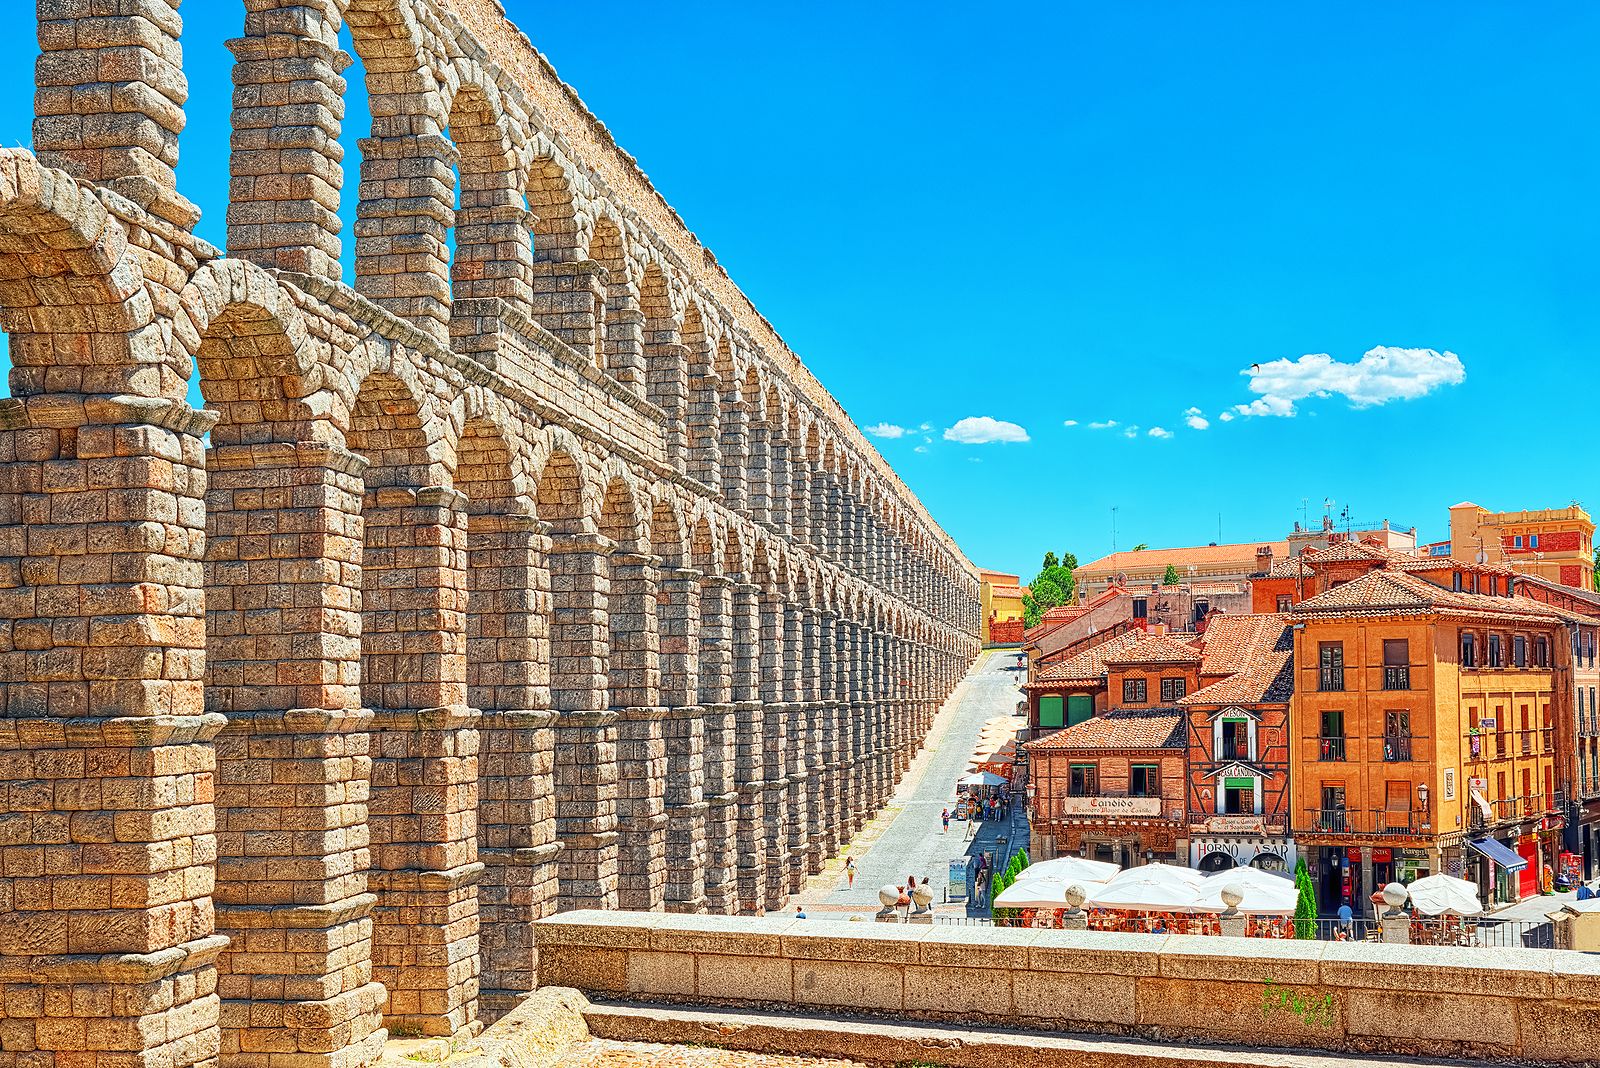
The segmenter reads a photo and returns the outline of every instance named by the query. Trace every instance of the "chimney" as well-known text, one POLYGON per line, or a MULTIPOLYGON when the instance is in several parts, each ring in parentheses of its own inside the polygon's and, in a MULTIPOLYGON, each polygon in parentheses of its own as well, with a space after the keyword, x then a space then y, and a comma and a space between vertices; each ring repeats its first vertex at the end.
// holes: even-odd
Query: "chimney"
POLYGON ((1274 557, 1273 549, 1269 544, 1257 547, 1255 554, 1257 573, 1265 574, 1270 571, 1274 557))

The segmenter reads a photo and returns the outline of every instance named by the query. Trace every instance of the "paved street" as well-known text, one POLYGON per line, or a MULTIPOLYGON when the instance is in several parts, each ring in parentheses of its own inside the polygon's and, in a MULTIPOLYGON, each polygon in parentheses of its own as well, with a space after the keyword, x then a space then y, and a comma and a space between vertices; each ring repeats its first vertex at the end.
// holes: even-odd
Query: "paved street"
POLYGON ((878 909, 877 889, 886 884, 904 885, 907 875, 932 878, 939 912, 962 913, 962 904, 943 905, 949 860, 985 851, 998 852, 997 838, 1005 834, 1013 843, 1026 836, 1026 821, 1020 804, 1014 806, 1013 820, 973 823, 974 836, 969 840, 969 824, 952 819, 948 834, 941 832, 940 813, 946 807, 954 809, 957 779, 963 774, 986 720, 1014 712, 1019 698, 1015 651, 995 650, 982 655, 936 719, 925 748, 906 775, 893 802, 852 840, 845 855, 853 855, 858 870, 853 890, 846 887, 841 857, 810 881, 800 898, 812 911, 869 912, 878 909))

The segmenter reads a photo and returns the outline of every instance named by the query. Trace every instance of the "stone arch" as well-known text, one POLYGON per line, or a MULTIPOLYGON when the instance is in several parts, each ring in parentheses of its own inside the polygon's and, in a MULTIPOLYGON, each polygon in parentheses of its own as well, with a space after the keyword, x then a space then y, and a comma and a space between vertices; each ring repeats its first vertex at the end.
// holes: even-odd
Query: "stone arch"
POLYGON ((688 460, 687 474, 714 490, 719 487, 721 474, 721 453, 719 407, 719 377, 710 358, 712 349, 699 303, 691 298, 684 312, 682 328, 679 335, 687 374, 688 402, 686 423, 688 460))
POLYGON ((448 134, 455 148, 458 178, 453 219, 455 250, 451 266, 452 295, 456 299, 499 298, 524 312, 528 312, 533 251, 527 224, 529 210, 517 185, 515 151, 492 83, 463 83, 448 101, 448 134))
POLYGON ((528 169, 526 192, 528 207, 535 217, 533 236, 533 254, 536 261, 543 263, 570 261, 576 257, 579 247, 579 228, 576 195, 566 167, 552 155, 541 155, 534 159, 528 169))
POLYGON ((650 520, 649 537, 651 552, 665 565, 675 567, 687 566, 688 556, 683 520, 675 500, 664 493, 658 493, 654 499, 650 520))
POLYGON ((574 534, 592 528, 586 521, 585 501, 588 495, 581 453, 575 441, 564 435, 557 435, 552 438, 549 452, 536 483, 536 504, 538 517, 557 533, 574 534))
POLYGON ((688 390, 685 362, 674 315, 667 276, 658 263, 651 262, 645 267, 640 284, 639 302, 643 323, 643 347, 646 381, 646 398, 665 413, 664 434, 669 460, 681 471, 687 467, 687 438, 684 426, 687 410, 688 390))
POLYGON ((643 324, 621 228, 609 213, 601 213, 596 220, 589 246, 589 259, 604 271, 604 301, 597 367, 630 388, 636 396, 643 396, 645 388, 643 357, 643 324))
POLYGON ((46 168, 24 149, 0 149, 0 325, 10 337, 10 394, 19 398, 48 393, 183 398, 189 361, 162 360, 164 349, 143 274, 128 246, 125 231, 92 194, 62 171, 46 168))

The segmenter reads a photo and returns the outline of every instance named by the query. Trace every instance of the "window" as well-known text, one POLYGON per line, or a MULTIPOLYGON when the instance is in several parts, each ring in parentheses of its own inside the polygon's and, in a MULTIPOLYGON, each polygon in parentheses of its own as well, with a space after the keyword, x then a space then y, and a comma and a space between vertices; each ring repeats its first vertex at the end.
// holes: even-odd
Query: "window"
POLYGON ((1194 603, 1193 618, 1196 623, 1204 620, 1209 611, 1209 603, 1207 599, 1196 599, 1194 603))
POLYGON ((1051 727, 1058 728, 1064 726, 1064 699, 1060 696, 1040 696, 1038 703, 1038 724, 1040 728, 1051 727))
POLYGON ((1228 719, 1221 722, 1222 751, 1219 755, 1219 759, 1228 760, 1247 760, 1252 759, 1248 746, 1248 722, 1244 720, 1228 719))
POLYGON ((1384 670, 1384 690, 1409 690, 1409 644, 1407 639, 1384 639, 1383 644, 1384 670))
POLYGON ((1292 606, 1292 599, 1291 595, 1279 594, 1276 600, 1276 608, 1277 612, 1282 613, 1289 611, 1292 606))
POLYGON ((1391 831, 1408 831, 1412 829, 1411 805, 1412 801, 1412 787, 1409 781, 1390 781, 1385 783, 1385 829, 1391 831))
POLYGON ((1501 642, 1501 635, 1490 633, 1487 639, 1487 666, 1491 668, 1498 668, 1503 667, 1501 642))
POLYGON ((1068 696, 1066 704, 1066 725, 1070 727, 1091 718, 1093 714, 1093 697, 1089 695, 1076 694, 1068 696))
POLYGON ((1141 704, 1147 702, 1147 681, 1142 678, 1123 678, 1123 703, 1128 704, 1141 704))
POLYGON ((1130 779, 1129 796, 1138 797, 1159 798, 1161 794, 1159 764, 1133 764, 1130 768, 1130 779))
POLYGON ((1343 832, 1348 829, 1345 811, 1345 786, 1341 783, 1323 783, 1320 792, 1320 808, 1315 822, 1318 829, 1325 831, 1343 832))
POLYGON ((1383 748, 1385 762, 1408 761, 1412 760, 1412 739, 1409 720, 1409 711, 1387 711, 1385 715, 1385 728, 1383 748))
POLYGON ((1251 777, 1226 777, 1222 786, 1223 814, 1234 814, 1247 815, 1255 813, 1255 780, 1251 777))
POLYGON ((1550 666, 1549 647, 1547 638, 1543 636, 1535 637, 1533 652, 1533 661, 1535 666, 1545 668, 1550 666))
POLYGON ((1132 617, 1135 619, 1144 619, 1148 617, 1148 610, 1147 599, 1142 597, 1133 599, 1132 610, 1132 617))
POLYGON ((1457 571, 1452 572, 1452 590, 1458 592, 1462 591, 1463 585, 1461 572, 1457 571))
POLYGON ((1519 535, 1514 537, 1513 540, 1514 547, 1519 549, 1523 547, 1523 537, 1519 535))
POLYGON ((1529 547, 1537 549, 1539 542, 1539 537, 1537 534, 1529 535, 1529 547))
POLYGON ((1070 766, 1069 796, 1077 797, 1094 796, 1098 794, 1097 783, 1097 764, 1074 764, 1070 766))
POLYGON ((1462 631, 1460 637, 1461 644, 1460 663, 1463 668, 1472 668, 1477 666, 1475 637, 1471 632, 1462 631))
POLYGON ((1341 761, 1346 760, 1342 710, 1324 710, 1322 714, 1319 759, 1323 761, 1341 761))
POLYGON ((1319 644, 1319 689, 1324 692, 1339 691, 1344 690, 1343 662, 1342 642, 1324 642, 1319 644))
POLYGON ((1512 665, 1519 668, 1527 667, 1527 641, 1525 635, 1517 634, 1512 637, 1512 665))
POLYGON ((1161 702, 1169 704, 1175 702, 1186 695, 1186 678, 1162 678, 1160 682, 1161 702))

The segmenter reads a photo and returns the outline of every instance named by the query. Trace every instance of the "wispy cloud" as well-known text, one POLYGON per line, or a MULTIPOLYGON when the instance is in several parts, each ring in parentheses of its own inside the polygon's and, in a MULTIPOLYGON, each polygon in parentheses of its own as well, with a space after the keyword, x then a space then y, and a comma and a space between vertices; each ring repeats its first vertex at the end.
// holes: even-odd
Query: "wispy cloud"
POLYGON ((1160 426, 1156 426, 1148 430, 1148 436, 1160 439, 1168 439, 1173 437, 1172 432, 1160 426))
POLYGON ((1088 428, 1096 430, 1113 428, 1118 425, 1117 420, 1107 420, 1102 422, 1091 422, 1088 428))
POLYGON ((1069 419, 1063 421, 1063 426, 1069 428, 1079 426, 1078 421, 1074 419, 1069 419))
POLYGON ((1184 413, 1186 425, 1195 430, 1207 430, 1211 424, 1198 407, 1189 407, 1184 413))
POLYGON ((887 439, 895 439, 900 438, 911 432, 908 428, 884 422, 863 428, 867 434, 875 437, 887 439))
POLYGON ((944 439, 964 444, 1017 443, 1030 441, 1027 431, 1020 425, 986 416, 969 416, 960 420, 945 430, 944 439))
POLYGON ((1443 386, 1460 384, 1465 378, 1464 364, 1455 353, 1430 349, 1380 346, 1368 350, 1355 362, 1341 362, 1326 353, 1301 355, 1297 360, 1281 359, 1254 365, 1241 373, 1249 378, 1249 388, 1260 397, 1248 403, 1235 405, 1232 410, 1239 415, 1292 417, 1297 413, 1296 402, 1312 397, 1344 396, 1353 409, 1377 406, 1394 401, 1420 398, 1443 386))
POLYGON ((1234 420, 1235 416, 1231 411, 1226 411, 1226 410, 1219 413, 1219 420, 1223 422, 1230 422, 1234 420))
POLYGON ((928 422, 924 422, 918 425, 918 430, 925 433, 933 430, 933 425, 928 422))
POLYGON ((1123 434, 1124 438, 1132 439, 1137 437, 1141 428, 1137 424, 1128 426, 1124 429, 1123 434))
POLYGON ((914 447, 913 452, 918 453, 928 453, 928 446, 924 444, 925 445, 919 445, 914 447))

